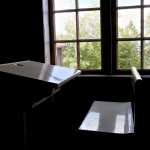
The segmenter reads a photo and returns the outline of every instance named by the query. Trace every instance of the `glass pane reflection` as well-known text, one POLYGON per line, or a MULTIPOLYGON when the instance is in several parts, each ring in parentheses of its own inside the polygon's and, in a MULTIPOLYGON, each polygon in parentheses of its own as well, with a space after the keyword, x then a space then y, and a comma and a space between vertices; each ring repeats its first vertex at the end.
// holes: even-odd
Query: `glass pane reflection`
POLYGON ((76 69, 77 67, 77 56, 76 43, 57 43, 56 45, 56 49, 57 65, 58 65, 70 68, 72 68, 76 69))
POLYGON ((146 37, 150 37, 150 8, 145 8, 144 11, 144 36, 146 37))
POLYGON ((150 5, 150 0, 144 0, 144 5, 150 5))
POLYGON ((80 68, 85 69, 101 69, 101 43, 99 42, 81 42, 80 45, 80 68))
POLYGON ((146 40, 145 42, 144 40, 144 69, 150 69, 150 40, 146 40))
POLYGON ((140 37, 140 32, 141 34, 140 27, 140 9, 126 9, 122 10, 118 10, 118 37, 121 38, 129 38, 140 37))
POLYGON ((118 0, 118 6, 129 6, 140 5, 140 0, 118 0))
POLYGON ((75 13, 56 13, 55 15, 55 19, 56 35, 56 40, 68 40, 75 39, 76 37, 76 24, 75 13))
POLYGON ((138 41, 119 41, 118 44, 118 69, 129 69, 133 66, 138 67, 136 68, 140 68, 140 63, 141 55, 140 57, 141 49, 140 51, 141 43, 138 41))
POLYGON ((55 9, 54 7, 55 10, 60 10, 71 9, 75 9, 75 0, 54 0, 55 4, 54 2, 55 9))
POLYGON ((79 6, 79 8, 89 8, 100 7, 100 0, 78 0, 79 6))
POLYGON ((99 39, 100 37, 100 12, 98 11, 87 11, 83 12, 79 12, 79 33, 80 39, 99 39))

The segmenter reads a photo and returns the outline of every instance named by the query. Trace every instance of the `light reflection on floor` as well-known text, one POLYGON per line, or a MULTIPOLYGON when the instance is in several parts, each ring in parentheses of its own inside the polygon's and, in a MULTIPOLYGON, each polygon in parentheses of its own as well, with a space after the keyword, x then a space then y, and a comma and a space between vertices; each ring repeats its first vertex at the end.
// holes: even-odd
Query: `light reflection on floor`
POLYGON ((83 124, 81 125, 80 129, 85 129, 90 130, 97 131, 99 127, 100 113, 94 112, 90 112, 86 117, 83 124))

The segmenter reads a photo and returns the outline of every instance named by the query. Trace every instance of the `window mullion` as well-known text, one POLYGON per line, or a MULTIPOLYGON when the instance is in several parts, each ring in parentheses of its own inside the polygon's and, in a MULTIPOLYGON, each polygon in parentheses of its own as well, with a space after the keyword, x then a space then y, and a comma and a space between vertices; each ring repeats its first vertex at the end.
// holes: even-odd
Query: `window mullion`
POLYGON ((116 74, 117 66, 117 57, 118 53, 117 50, 118 52, 117 45, 118 45, 117 38, 117 33, 118 25, 117 21, 118 23, 117 18, 117 6, 116 8, 117 4, 117 0, 112 0, 111 3, 111 19, 112 17, 111 22, 111 38, 112 36, 111 41, 111 47, 112 53, 111 57, 112 63, 111 65, 112 69, 111 67, 112 71, 112 74, 116 74))
POLYGON ((144 61, 143 63, 144 59, 144 53, 143 55, 144 51, 143 49, 144 47, 144 39, 143 41, 144 35, 144 6, 143 8, 144 4, 144 0, 141 0, 141 7, 142 5, 141 10, 141 69, 145 68, 144 67, 144 61))
POLYGON ((48 1, 49 9, 49 28, 50 42, 50 52, 51 60, 51 64, 55 65, 56 63, 56 44, 54 44, 55 38, 55 28, 54 21, 55 23, 54 16, 54 11, 53 13, 54 9, 54 0, 50 0, 48 1))
POLYGON ((80 48, 79 43, 79 19, 78 6, 78 0, 75 0, 76 4, 75 2, 76 6, 76 33, 77 47, 77 67, 79 70, 80 66, 80 50, 79 46, 80 48))
POLYGON ((112 74, 112 51, 111 46, 112 48, 111 43, 111 29, 112 31, 111 24, 111 0, 101 0, 101 26, 102 42, 102 71, 106 74, 112 74))

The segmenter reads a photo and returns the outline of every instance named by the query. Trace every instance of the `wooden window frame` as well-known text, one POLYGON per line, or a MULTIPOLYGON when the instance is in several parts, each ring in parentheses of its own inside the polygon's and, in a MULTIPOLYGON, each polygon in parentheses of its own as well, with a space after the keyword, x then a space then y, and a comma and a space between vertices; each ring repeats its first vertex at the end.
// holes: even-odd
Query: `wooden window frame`
MULTIPOLYGON (((101 70, 96 69, 94 70, 82 70, 82 74, 104 74, 108 75, 119 74, 130 74, 130 68, 129 70, 117 69, 117 42, 120 41, 125 41, 140 40, 141 42, 141 59, 143 62, 143 41, 146 40, 150 40, 150 37, 144 37, 143 32, 144 34, 144 30, 142 22, 141 25, 141 37, 135 38, 117 38, 117 11, 118 9, 137 8, 141 8, 141 14, 142 18, 140 19, 143 19, 143 11, 145 7, 150 7, 150 5, 145 5, 144 7, 143 2, 145 0, 141 0, 141 5, 137 6, 129 6, 117 7, 117 0, 101 0, 100 7, 100 8, 82 8, 76 9, 78 8, 78 0, 75 0, 77 8, 74 9, 62 10, 53 11, 54 1, 55 0, 49 0, 49 14, 50 38, 50 46, 51 60, 51 64, 56 64, 56 53, 55 49, 56 49, 55 45, 56 43, 69 42, 76 42, 77 44, 77 50, 78 64, 80 63, 79 58, 79 42, 89 42, 100 41, 101 43, 101 58, 102 56, 101 63, 101 70), (78 22, 79 24, 78 16, 78 12, 85 11, 89 10, 88 11, 100 10, 101 18, 101 38, 99 39, 79 39, 79 29, 78 22), (77 39, 75 40, 55 40, 55 35, 54 31, 55 31, 54 21, 54 17, 53 13, 60 13, 63 12, 75 12, 77 17, 76 16, 76 21, 77 39)), ((150 74, 150 69, 143 69, 143 63, 141 63, 141 69, 138 71, 142 74, 150 74)))
POLYGON ((135 6, 119 6, 118 8, 117 4, 117 0, 112 0, 112 17, 114 22, 115 22, 112 27, 113 28, 112 31, 112 40, 113 38, 112 46, 113 50, 112 51, 113 55, 112 53, 112 58, 114 58, 113 61, 113 67, 112 71, 113 70, 112 74, 130 74, 130 69, 117 69, 117 42, 122 41, 140 41, 141 43, 141 64, 140 69, 138 69, 141 75, 142 74, 150 74, 150 69, 144 69, 143 67, 144 57, 143 59, 144 51, 144 40, 150 40, 150 37, 144 37, 144 8, 150 8, 150 5, 144 5, 144 0, 140 0, 140 3, 142 4, 135 6), (117 35, 117 10, 130 9, 135 9, 133 8, 137 8, 141 9, 141 36, 136 38, 118 38, 117 35))

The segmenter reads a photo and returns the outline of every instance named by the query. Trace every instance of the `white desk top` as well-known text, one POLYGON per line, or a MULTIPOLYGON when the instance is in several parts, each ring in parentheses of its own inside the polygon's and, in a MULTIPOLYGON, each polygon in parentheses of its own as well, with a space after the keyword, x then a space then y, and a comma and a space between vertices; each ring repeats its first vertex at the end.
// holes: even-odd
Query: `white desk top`
POLYGON ((81 125, 79 129, 82 130, 96 131, 101 132, 116 133, 121 134, 134 133, 134 127, 132 109, 131 102, 117 102, 99 101, 94 101, 86 116, 81 125))
POLYGON ((15 63, 1 64, 0 67, 0 71, 3 72, 7 73, 21 76, 31 78, 38 80, 43 80, 41 81, 49 82, 54 84, 58 87, 59 87, 65 83, 72 79, 81 73, 81 71, 80 70, 63 67, 60 66, 47 64, 33 61, 27 60, 29 61, 13 62, 15 63))

